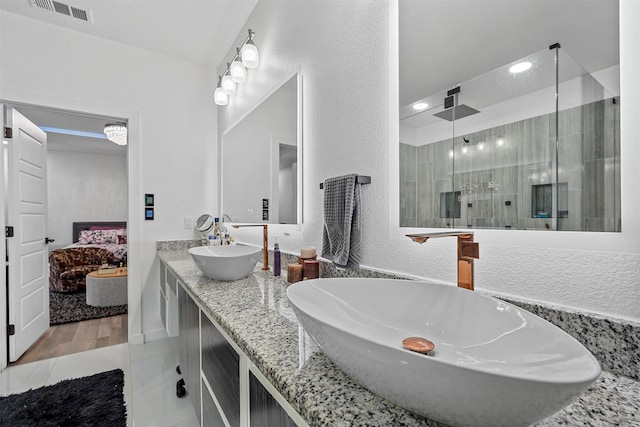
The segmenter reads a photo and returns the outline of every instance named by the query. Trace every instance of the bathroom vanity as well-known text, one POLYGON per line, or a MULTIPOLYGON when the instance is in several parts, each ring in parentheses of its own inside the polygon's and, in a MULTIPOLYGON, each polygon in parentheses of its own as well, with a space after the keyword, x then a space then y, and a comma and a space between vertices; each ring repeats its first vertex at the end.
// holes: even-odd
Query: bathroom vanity
MULTIPOLYGON (((174 289, 170 284, 175 281, 181 371, 186 384, 187 398, 192 401, 202 425, 251 426, 332 426, 336 425, 361 426, 435 426, 439 424, 416 415, 377 396, 353 381, 327 358, 300 326, 287 299, 285 276, 274 277, 270 271, 262 271, 260 262, 251 276, 232 282, 222 282, 205 278, 188 255, 187 247, 159 245, 158 253, 165 296, 174 289)), ((637 381, 604 371, 591 388, 571 404, 552 416, 538 422, 534 426, 552 426, 564 423, 570 425, 615 425, 638 421, 640 385, 637 381)), ((173 297, 162 300, 172 301, 173 297)))

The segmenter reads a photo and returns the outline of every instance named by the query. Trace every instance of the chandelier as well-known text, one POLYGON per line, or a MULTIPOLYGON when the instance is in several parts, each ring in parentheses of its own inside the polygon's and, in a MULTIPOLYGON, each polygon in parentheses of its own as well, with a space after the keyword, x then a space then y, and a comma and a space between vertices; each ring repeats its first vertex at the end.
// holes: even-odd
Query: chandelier
POLYGON ((107 139, 117 144, 122 146, 127 145, 127 130, 126 123, 122 123, 118 123, 108 124, 104 126, 104 132, 107 137, 107 139))

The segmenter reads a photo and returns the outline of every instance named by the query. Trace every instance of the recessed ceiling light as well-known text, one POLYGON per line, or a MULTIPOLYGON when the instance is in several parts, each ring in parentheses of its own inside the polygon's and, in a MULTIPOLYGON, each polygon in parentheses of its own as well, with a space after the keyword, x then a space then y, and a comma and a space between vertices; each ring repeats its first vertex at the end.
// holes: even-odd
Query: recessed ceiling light
POLYGON ((429 105, 427 103, 421 102, 419 102, 413 105, 413 109, 417 111, 426 109, 429 105))
POLYGON ((532 63, 527 61, 525 61, 512 65, 509 69, 510 72, 515 74, 523 72, 528 70, 532 67, 532 63))

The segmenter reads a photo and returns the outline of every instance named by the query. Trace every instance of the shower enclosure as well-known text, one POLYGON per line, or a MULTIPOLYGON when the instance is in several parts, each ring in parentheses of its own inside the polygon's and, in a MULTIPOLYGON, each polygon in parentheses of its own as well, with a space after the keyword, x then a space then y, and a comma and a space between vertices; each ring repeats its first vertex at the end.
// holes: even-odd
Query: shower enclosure
POLYGON ((620 102, 616 76, 618 66, 591 74, 586 71, 557 43, 546 49, 518 60, 452 88, 400 109, 400 225, 407 227, 436 227, 526 229, 612 232, 621 230, 620 205, 620 161, 619 116, 620 102))

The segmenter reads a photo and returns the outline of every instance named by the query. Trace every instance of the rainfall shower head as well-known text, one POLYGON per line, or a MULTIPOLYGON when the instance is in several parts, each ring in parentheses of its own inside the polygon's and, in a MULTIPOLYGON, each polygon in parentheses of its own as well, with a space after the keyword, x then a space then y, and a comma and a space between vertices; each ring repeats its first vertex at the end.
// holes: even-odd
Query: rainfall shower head
POLYGON ((454 121, 454 110, 455 112, 455 121, 471 115, 479 113, 480 111, 468 106, 464 104, 461 104, 457 106, 447 109, 433 115, 445 120, 450 121, 454 121))

